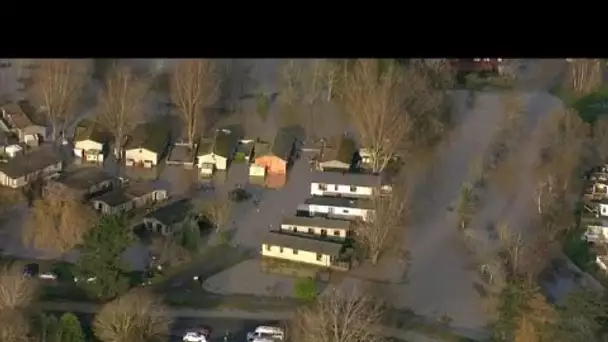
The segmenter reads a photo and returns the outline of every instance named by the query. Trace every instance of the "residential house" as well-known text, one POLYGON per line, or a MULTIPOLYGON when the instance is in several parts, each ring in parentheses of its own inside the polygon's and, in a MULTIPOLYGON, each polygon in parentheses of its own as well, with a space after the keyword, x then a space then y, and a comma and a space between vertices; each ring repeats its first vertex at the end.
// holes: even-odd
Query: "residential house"
POLYGON ((54 146, 46 144, 39 147, 34 148, 30 151, 24 154, 19 154, 5 163, 0 163, 0 184, 12 188, 20 188, 39 178, 52 178, 58 176, 63 167, 61 156, 54 146))
POLYGON ((454 59, 450 60, 450 64, 453 69, 458 73, 498 73, 499 67, 503 62, 501 58, 471 58, 469 59, 454 59))
POLYGON ((95 196, 111 190, 119 186, 119 182, 117 178, 106 173, 103 169, 95 167, 84 167, 62 173, 60 177, 55 181, 76 192, 81 196, 87 199, 92 196, 95 196))
POLYGON ((261 254, 265 257, 274 258, 313 265, 327 268, 348 269, 350 265, 343 256, 343 244, 333 241, 326 241, 313 238, 271 231, 263 239, 261 249, 261 254))
POLYGON ((305 200, 304 204, 298 205, 298 216, 319 216, 329 218, 339 218, 349 220, 367 220, 369 216, 374 210, 373 201, 365 199, 361 199, 337 197, 324 197, 314 196, 305 200))
MULTIPOLYGON (((203 176, 210 176, 214 173, 216 166, 215 162, 203 162, 197 157, 198 161, 197 161, 200 173, 203 176)), ((200 140, 199 151, 212 151, 214 142, 214 139, 210 138, 204 138, 200 140)))
POLYGON ((237 149, 239 142, 242 137, 242 130, 239 125, 234 125, 228 127, 216 130, 213 142, 211 145, 206 145, 206 150, 200 149, 198 155, 198 160, 199 168, 203 169, 203 164, 210 164, 214 165, 214 168, 218 170, 226 170, 228 165, 237 149))
POLYGON ((164 235, 169 235, 179 230, 181 224, 185 223, 186 220, 194 218, 190 215, 192 211, 192 204, 189 199, 182 199, 167 205, 163 206, 142 218, 142 224, 149 230, 164 235))
POLYGON ((359 157, 357 151, 356 142, 352 139, 345 135, 337 139, 333 139, 327 143, 322 150, 321 156, 318 165, 318 170, 323 171, 343 171, 347 172, 357 165, 359 157))
POLYGON ((584 203, 584 211, 585 211, 589 214, 594 215, 597 217, 604 216, 608 216, 608 200, 606 199, 601 199, 597 200, 585 200, 584 203))
POLYGON ((154 188, 150 183, 133 183, 123 188, 118 188, 106 193, 91 200, 93 207, 97 210, 105 214, 115 214, 123 212, 128 212, 137 208, 145 207, 168 199, 168 192, 163 189, 154 188))
POLYGON ((583 238, 589 242, 608 241, 608 218, 604 217, 598 217, 592 214, 587 213, 583 213, 581 216, 580 226, 586 229, 583 238))
POLYGON ((74 140, 74 155, 82 160, 90 162, 103 163, 104 159, 104 152, 110 139, 110 134, 99 126, 101 125, 89 120, 83 120, 76 128, 74 140))
POLYGON ((382 178, 379 174, 365 173, 331 172, 313 172, 310 188, 311 195, 316 196, 337 196, 359 198, 368 198, 377 193, 389 193, 392 189, 390 185, 382 184, 382 178))
POLYGON ((293 161, 298 144, 304 141, 304 130, 301 126, 295 125, 281 128, 277 133, 273 142, 269 145, 256 144, 255 157, 255 163, 258 168, 263 167, 266 171, 266 173, 279 174, 286 174, 288 167, 293 161))
POLYGON ((164 122, 149 122, 138 125, 129 136, 124 147, 126 163, 127 166, 143 166, 149 168, 156 166, 161 160, 168 145, 169 139, 169 129, 164 122))
POLYGON ((182 165, 189 169, 193 168, 194 166, 197 153, 198 144, 196 142, 193 147, 189 144, 184 142, 174 143, 168 156, 166 161, 168 165, 182 165))
POLYGON ((0 122, 0 129, 6 132, 10 132, 16 135, 20 139, 18 140, 31 146, 36 146, 46 139, 47 135, 47 128, 37 117, 36 109, 30 105, 27 101, 20 101, 11 103, 0 108, 1 113, 0 122))
POLYGON ((282 220, 280 227, 280 231, 295 234, 299 234, 311 236, 319 238, 324 238, 338 240, 345 240, 349 235, 351 227, 351 222, 346 220, 329 219, 316 217, 306 217, 294 216, 292 217, 287 217, 282 220))

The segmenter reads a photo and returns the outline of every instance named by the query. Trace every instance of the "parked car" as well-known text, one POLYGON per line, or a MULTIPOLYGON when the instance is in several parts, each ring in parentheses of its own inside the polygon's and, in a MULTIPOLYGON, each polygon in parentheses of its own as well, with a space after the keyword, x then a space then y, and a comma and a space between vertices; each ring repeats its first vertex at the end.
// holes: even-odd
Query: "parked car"
POLYGON ((210 337, 211 333, 210 329, 206 328, 196 328, 198 329, 193 329, 188 331, 183 337, 183 341, 186 342, 206 342, 210 341, 210 337))
POLYGON ((35 263, 33 263, 25 265, 23 272, 23 275, 26 276, 30 277, 37 276, 39 273, 39 265, 35 263))
POLYGON ((255 331, 247 333, 247 342, 254 342, 267 339, 273 341, 284 341, 284 331, 282 328, 270 326, 258 326, 255 331))

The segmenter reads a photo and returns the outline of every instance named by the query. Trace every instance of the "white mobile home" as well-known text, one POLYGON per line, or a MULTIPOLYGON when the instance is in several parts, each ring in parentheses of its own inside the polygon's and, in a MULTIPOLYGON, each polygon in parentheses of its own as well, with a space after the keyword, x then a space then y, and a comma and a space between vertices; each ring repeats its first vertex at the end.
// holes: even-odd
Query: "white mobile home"
POLYGON ((373 211, 373 205, 372 201, 364 199, 353 199, 338 197, 319 197, 315 196, 305 200, 304 204, 298 205, 298 212, 299 216, 305 215, 310 216, 318 216, 330 218, 339 218, 349 220, 367 220, 369 216, 373 211))
POLYGON ((387 188, 381 185, 381 176, 376 174, 357 173, 339 172, 313 172, 310 190, 311 196, 336 196, 360 198, 369 198, 377 192, 387 188))
POLYGON ((295 216, 284 218, 281 223, 280 231, 295 234, 299 234, 329 239, 344 240, 348 236, 351 226, 351 222, 346 220, 329 219, 314 217, 304 217, 295 216))

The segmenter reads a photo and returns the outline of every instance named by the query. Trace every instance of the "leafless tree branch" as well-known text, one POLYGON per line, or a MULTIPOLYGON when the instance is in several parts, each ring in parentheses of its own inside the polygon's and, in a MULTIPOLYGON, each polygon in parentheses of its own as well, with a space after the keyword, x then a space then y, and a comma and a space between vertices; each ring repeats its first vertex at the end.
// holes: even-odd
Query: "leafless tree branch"
POLYGON ((53 130, 53 139, 57 137, 58 130, 63 130, 72 118, 76 107, 90 78, 90 73, 91 61, 85 60, 46 59, 40 61, 32 73, 33 83, 31 90, 31 94, 35 102, 42 107, 53 130))
POLYGON ((205 118, 203 114, 204 109, 215 104, 219 97, 219 81, 217 76, 215 63, 211 60, 207 59, 192 59, 180 61, 177 65, 172 76, 171 83, 171 97, 179 112, 185 125, 188 142, 193 148, 197 135, 201 132, 205 130, 205 118))

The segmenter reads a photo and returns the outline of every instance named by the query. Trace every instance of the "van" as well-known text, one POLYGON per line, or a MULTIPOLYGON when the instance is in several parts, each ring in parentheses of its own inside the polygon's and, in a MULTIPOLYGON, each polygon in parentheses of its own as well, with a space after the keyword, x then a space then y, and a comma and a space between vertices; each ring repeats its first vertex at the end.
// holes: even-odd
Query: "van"
POLYGON ((258 326, 254 332, 247 333, 247 341, 252 342, 261 338, 266 338, 273 339, 277 341, 281 341, 284 340, 284 331, 282 328, 269 326, 258 326))

